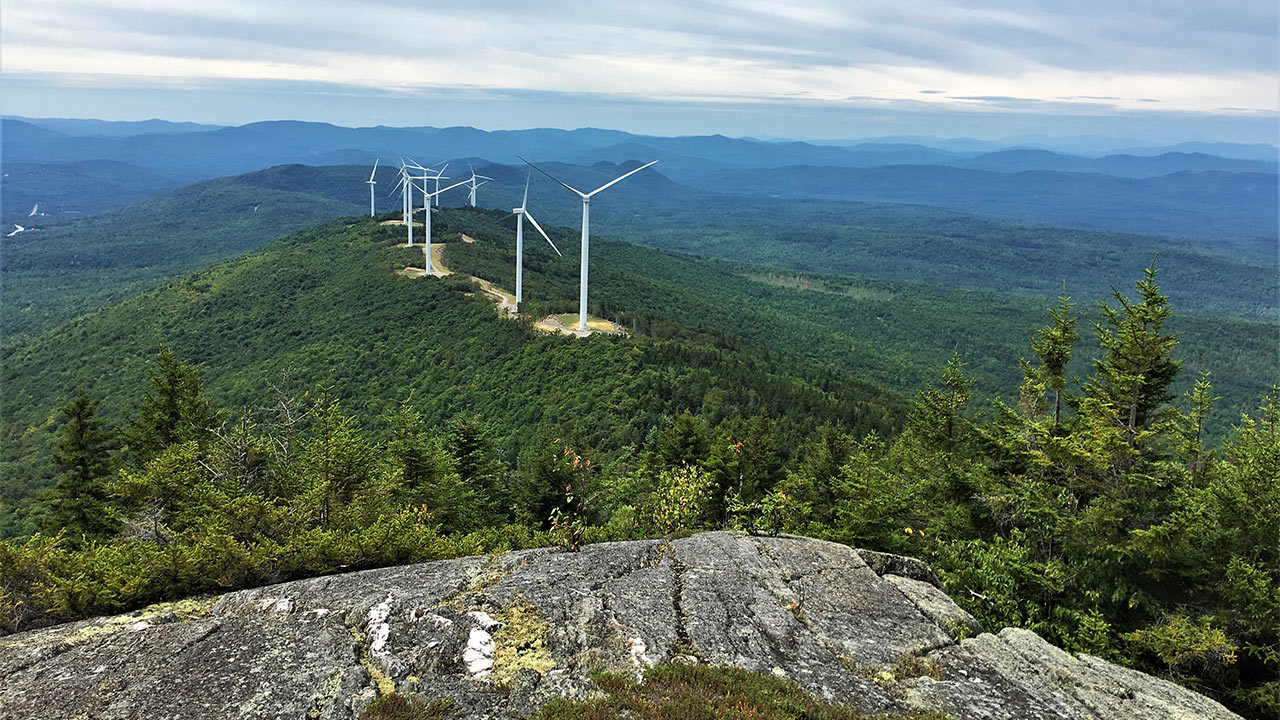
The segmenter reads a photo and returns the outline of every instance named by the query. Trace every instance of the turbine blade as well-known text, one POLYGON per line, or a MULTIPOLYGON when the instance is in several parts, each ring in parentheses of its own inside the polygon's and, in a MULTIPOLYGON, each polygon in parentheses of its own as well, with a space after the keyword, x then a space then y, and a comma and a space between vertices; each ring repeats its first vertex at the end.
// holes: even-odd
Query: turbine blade
POLYGON ((523 196, 521 207, 522 209, 526 208, 527 204, 527 198, 529 186, 531 180, 531 176, 532 170, 530 170, 527 175, 526 183, 523 196))
POLYGON ((659 162, 656 160, 632 170, 606 184, 587 194, 586 197, 592 196, 630 176, 659 162))
POLYGON ((524 214, 530 221, 537 230, 551 246, 558 256, 563 256, 533 216, 529 214, 527 210, 525 210, 524 214))
POLYGON ((431 196, 442 194, 447 191, 460 186, 467 185, 469 181, 463 180, 441 189, 439 191, 430 193, 431 196))
POLYGON ((587 195, 560 180, 517 154, 519 158, 531 167, 567 189, 584 198, 588 197, 587 195))
POLYGON ((375 164, 372 169, 369 181, 374 181, 374 179, 378 165, 379 158, 375 158, 375 164))

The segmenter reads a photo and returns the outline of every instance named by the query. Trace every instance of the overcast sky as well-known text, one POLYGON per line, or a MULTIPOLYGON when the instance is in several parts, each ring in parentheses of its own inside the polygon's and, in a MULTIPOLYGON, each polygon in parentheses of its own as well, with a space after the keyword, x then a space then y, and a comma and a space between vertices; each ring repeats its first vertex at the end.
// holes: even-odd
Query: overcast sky
POLYGON ((4 0, 0 5, 0 66, 4 114, 142 119, 146 117, 226 123, 285 118, 329 121, 347 125, 606 126, 647 132, 701 132, 832 138, 917 133, 998 137, 1017 133, 1096 134, 1275 141, 1280 98, 1277 1, 1095 0, 794 2, 761 0, 438 3, 383 0, 4 0))

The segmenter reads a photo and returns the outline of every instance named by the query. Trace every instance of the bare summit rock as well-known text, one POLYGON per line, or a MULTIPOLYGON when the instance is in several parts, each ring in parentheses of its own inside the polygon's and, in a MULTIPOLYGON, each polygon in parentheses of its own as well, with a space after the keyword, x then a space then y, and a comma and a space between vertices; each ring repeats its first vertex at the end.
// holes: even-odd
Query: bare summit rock
POLYGON ((574 554, 542 549, 352 573, 288 583, 13 635, 0 640, 0 718, 145 718, 356 718, 375 697, 392 691, 433 699, 451 697, 468 718, 519 718, 555 697, 589 697, 599 692, 589 677, 601 669, 634 673, 661 662, 696 662, 735 666, 791 678, 814 695, 874 714, 942 710, 957 720, 1005 718, 1166 719, 1237 717, 1212 701, 1173 684, 1092 658, 1067 654, 1026 631, 1011 629, 987 635, 935 585, 937 579, 919 562, 798 537, 763 538, 713 531, 678 540, 596 544, 574 554))

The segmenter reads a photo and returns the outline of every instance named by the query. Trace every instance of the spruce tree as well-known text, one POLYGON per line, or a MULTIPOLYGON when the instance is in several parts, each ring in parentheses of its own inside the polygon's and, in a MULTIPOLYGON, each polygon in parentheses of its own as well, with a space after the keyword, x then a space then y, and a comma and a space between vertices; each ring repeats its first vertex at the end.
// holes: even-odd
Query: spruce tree
POLYGON ((1066 385, 1065 368, 1070 361, 1073 347, 1079 336, 1075 329, 1077 318, 1072 315, 1073 304, 1065 293, 1065 285, 1064 292, 1059 301, 1059 307, 1048 310, 1052 321, 1048 326, 1037 329, 1036 336, 1031 343, 1032 350, 1040 361, 1040 378, 1047 388, 1054 390, 1054 408, 1053 423, 1055 427, 1060 423, 1060 416, 1062 392, 1066 385))
POLYGON ((658 432, 656 442, 656 454, 661 465, 668 468, 699 465, 706 459, 709 445, 705 423, 687 411, 679 415, 667 426, 658 432))
POLYGON ((204 395, 196 366, 183 363, 168 349, 163 348, 157 356, 155 366, 150 369, 150 387, 139 404, 139 410, 125 434, 126 444, 134 464, 140 467, 169 446, 194 440, 203 442, 218 422, 204 395))
POLYGON ((1161 409, 1172 397, 1169 389, 1182 363, 1171 358, 1171 351, 1177 344, 1177 338, 1162 329, 1172 313, 1168 300, 1156 283, 1157 270, 1153 262, 1136 285, 1138 299, 1135 303, 1113 289, 1113 296, 1120 306, 1115 309, 1105 302, 1100 302, 1103 322, 1093 325, 1104 354, 1094 362, 1094 375, 1085 388, 1089 395, 1108 404, 1114 414, 1114 422, 1125 431, 1126 438, 1131 446, 1139 446, 1139 435, 1163 417, 1161 409))
POLYGON ((116 445, 110 432, 104 431, 96 414, 97 402, 80 390, 74 400, 63 408, 64 422, 52 461, 61 472, 53 490, 50 506, 51 514, 48 530, 65 529, 69 532, 95 537, 107 535, 115 530, 115 521, 110 512, 105 482, 112 470, 111 452, 116 445))

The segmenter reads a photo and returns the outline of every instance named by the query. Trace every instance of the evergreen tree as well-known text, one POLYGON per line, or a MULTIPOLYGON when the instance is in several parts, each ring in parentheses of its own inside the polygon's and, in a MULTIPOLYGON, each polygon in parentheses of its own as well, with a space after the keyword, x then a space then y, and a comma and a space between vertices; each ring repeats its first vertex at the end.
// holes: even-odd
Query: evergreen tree
POLYGON ((421 495, 431 484, 436 470, 430 447, 423 435, 421 415, 404 402, 390 416, 391 438, 387 448, 394 479, 406 495, 421 501, 427 500, 421 495))
POLYGON ((337 402, 323 396, 315 410, 317 435, 307 447, 306 454, 315 505, 316 523, 322 527, 342 526, 345 512, 354 498, 370 484, 373 478, 373 449, 365 442, 355 425, 353 418, 343 413, 337 402))
POLYGON ((91 537, 108 535, 115 530, 116 524, 110 513, 105 480, 112 471, 111 451, 116 447, 111 433, 102 429, 101 422, 96 416, 97 402, 80 390, 73 401, 62 409, 64 422, 52 461, 62 471, 53 490, 50 506, 51 513, 49 531, 63 528, 72 533, 81 533, 91 537))
POLYGON ((954 353, 942 374, 942 387, 938 388, 928 385, 919 393, 912 413, 908 420, 908 428, 925 446, 938 450, 951 451, 960 443, 965 425, 963 411, 970 398, 973 380, 964 374, 963 366, 958 353, 954 353))
POLYGON ((664 467, 673 468, 680 466, 696 466, 705 461, 709 444, 705 422, 686 411, 676 416, 673 421, 659 432, 656 439, 655 448, 657 459, 664 467))
POLYGON ((445 441, 445 451, 450 457, 459 482, 472 493, 473 511, 477 522, 485 523, 494 520, 495 508, 499 500, 498 485, 501 468, 493 457, 493 445, 489 426, 478 418, 455 417, 449 424, 445 441))
POLYGON ((1040 378, 1048 388, 1054 390, 1054 408, 1053 423, 1055 427, 1060 423, 1060 416, 1062 392, 1065 387, 1065 368, 1070 361, 1073 347, 1079 336, 1075 329, 1077 318, 1071 314, 1073 305, 1065 292, 1060 298, 1060 306, 1049 310, 1051 321, 1049 325, 1036 331, 1036 336, 1031 343, 1032 350, 1040 361, 1040 378))
POLYGON ((1157 270, 1153 262, 1136 285, 1138 301, 1134 302, 1113 289, 1113 296, 1120 306, 1116 309, 1104 302, 1100 303, 1103 322, 1094 324, 1095 332, 1104 354, 1094 362, 1094 375, 1087 384, 1086 390, 1090 396, 1108 404, 1114 414, 1114 422, 1124 429, 1129 445, 1138 448, 1141 433, 1164 416, 1160 409, 1172 398, 1169 389, 1179 370, 1182 361, 1174 361, 1169 354, 1178 343, 1174 335, 1163 333, 1163 326, 1173 313, 1167 299, 1156 283, 1157 270))
POLYGON ((194 440, 202 443, 217 424, 216 417, 210 408, 201 387, 197 367, 182 362, 165 347, 157 356, 155 366, 150 369, 150 386, 139 405, 139 410, 125 434, 126 445, 132 456, 131 461, 139 467, 169 446, 194 440))

